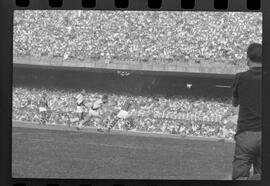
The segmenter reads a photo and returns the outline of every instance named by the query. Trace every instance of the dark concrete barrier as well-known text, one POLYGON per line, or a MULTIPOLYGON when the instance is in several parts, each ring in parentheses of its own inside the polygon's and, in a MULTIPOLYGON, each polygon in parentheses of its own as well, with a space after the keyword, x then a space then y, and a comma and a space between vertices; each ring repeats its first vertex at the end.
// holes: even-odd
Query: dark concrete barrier
POLYGON ((96 91, 137 95, 162 95, 167 96, 188 95, 210 97, 227 97, 231 96, 231 88, 230 88, 234 76, 232 75, 208 74, 172 72, 160 72, 148 71, 101 69, 77 67, 52 67, 36 65, 13 64, 13 81, 14 85, 24 85, 53 88, 53 87, 79 89, 83 88, 96 91), (187 88, 187 84, 193 85, 189 88, 187 88))

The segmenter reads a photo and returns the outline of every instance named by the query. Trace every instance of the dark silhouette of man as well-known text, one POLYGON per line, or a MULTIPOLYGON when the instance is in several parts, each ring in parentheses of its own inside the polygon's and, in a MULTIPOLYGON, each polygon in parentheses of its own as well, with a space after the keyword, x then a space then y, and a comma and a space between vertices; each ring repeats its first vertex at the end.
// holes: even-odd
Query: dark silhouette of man
POLYGON ((261 90, 262 68, 262 45, 257 43, 253 43, 248 46, 247 52, 247 64, 250 70, 236 74, 233 84, 232 89, 232 105, 235 107, 239 106, 239 114, 237 124, 237 129, 235 137, 235 150, 233 162, 233 167, 232 180, 242 180, 249 179, 250 175, 250 169, 253 164, 255 175, 261 175, 261 108, 261 90))

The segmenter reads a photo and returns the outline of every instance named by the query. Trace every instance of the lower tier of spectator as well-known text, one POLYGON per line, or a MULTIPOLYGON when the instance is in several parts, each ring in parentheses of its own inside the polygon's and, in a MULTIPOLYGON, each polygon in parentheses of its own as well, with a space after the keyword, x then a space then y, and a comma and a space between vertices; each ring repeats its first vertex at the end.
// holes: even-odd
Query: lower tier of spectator
MULTIPOLYGON (((116 129, 127 130, 132 130, 148 132, 168 133, 191 136, 217 137, 221 138, 232 139, 235 132, 237 113, 230 107, 230 100, 202 98, 197 98, 190 96, 184 96, 176 98, 166 98, 161 95, 157 101, 150 97, 115 94, 108 93, 109 103, 102 111, 104 120, 102 124, 105 128, 114 116, 112 114, 118 111, 126 100, 131 98, 135 101, 137 106, 132 108, 130 112, 134 119, 133 123, 128 125, 124 120, 120 121, 115 127, 116 129)), ((38 102, 44 92, 48 95, 49 104, 48 119, 48 123, 56 124, 71 125, 76 118, 76 104, 73 98, 80 92, 77 90, 52 89, 44 88, 34 88, 14 86, 13 89, 12 106, 13 110, 12 117, 13 120, 34 122, 39 121, 38 102)), ((95 100, 100 99, 103 93, 87 91, 86 96, 86 106, 84 111, 87 112, 95 100)), ((98 127, 97 120, 91 120, 86 126, 98 127)))

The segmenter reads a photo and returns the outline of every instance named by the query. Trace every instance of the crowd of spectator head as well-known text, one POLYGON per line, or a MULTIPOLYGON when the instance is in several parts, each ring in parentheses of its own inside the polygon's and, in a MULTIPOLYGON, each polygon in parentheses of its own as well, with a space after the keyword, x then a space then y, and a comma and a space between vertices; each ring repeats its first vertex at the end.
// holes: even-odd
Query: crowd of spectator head
POLYGON ((234 12, 176 12, 154 11, 68 11, 57 10, 51 11, 46 10, 42 11, 15 11, 14 18, 14 31, 13 50, 14 56, 46 56, 50 58, 59 57, 65 60, 70 60, 75 59, 88 61, 123 62, 132 62, 137 63, 141 62, 166 63, 170 63, 174 62, 179 63, 185 62, 196 63, 209 63, 218 62, 240 66, 245 65, 246 53, 247 46, 252 42, 262 42, 262 13, 234 12))
MULTIPOLYGON (((173 98, 157 97, 159 98, 125 95, 109 94, 109 102, 102 111, 104 119, 102 123, 105 127, 113 117, 113 113, 117 113, 123 104, 128 99, 133 99, 133 105, 130 110, 133 116, 133 121, 132 125, 127 125, 124 120, 120 121, 115 127, 117 129, 123 129, 159 133, 166 133, 177 134, 185 136, 194 136, 215 137, 231 139, 235 133, 236 121, 230 118, 237 115, 237 110, 233 110, 230 105, 230 100, 225 98, 215 99, 180 96, 173 98)), ((78 90, 48 89, 25 87, 13 87, 13 107, 12 120, 35 122, 39 121, 38 102, 44 92, 48 95, 49 106, 48 115, 48 123, 53 124, 58 124, 71 125, 73 120, 77 117, 75 112, 76 108, 76 102, 74 98, 81 92, 78 90)), ((87 91, 85 98, 85 113, 90 108, 94 101, 102 97, 103 93, 87 91)), ((94 119, 86 125, 93 127, 97 127, 97 123, 94 119)))

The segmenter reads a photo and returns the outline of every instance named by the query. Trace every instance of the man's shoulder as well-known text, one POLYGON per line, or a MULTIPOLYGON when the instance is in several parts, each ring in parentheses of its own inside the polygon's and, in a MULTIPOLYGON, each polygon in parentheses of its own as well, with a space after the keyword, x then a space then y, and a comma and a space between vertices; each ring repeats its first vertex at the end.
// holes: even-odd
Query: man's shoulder
POLYGON ((246 71, 237 73, 235 76, 235 79, 239 79, 237 80, 248 78, 252 76, 252 74, 250 70, 248 70, 246 71))
POLYGON ((253 73, 253 71, 251 70, 247 70, 249 71, 241 72, 240 72, 236 74, 236 78, 241 79, 239 78, 244 79, 251 79, 256 78, 257 80, 258 76, 259 78, 258 73, 253 73))

